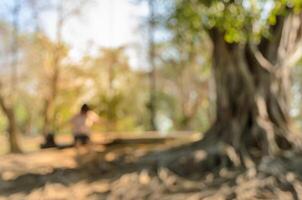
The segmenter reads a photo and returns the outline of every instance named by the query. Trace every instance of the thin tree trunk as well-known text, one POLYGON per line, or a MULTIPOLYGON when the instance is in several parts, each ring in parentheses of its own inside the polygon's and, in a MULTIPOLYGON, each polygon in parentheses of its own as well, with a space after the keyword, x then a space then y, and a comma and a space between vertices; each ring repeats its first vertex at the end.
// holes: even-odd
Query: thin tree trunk
POLYGON ((156 76, 155 60, 154 62, 155 57, 154 38, 154 28, 155 24, 154 17, 154 4, 153 0, 149 0, 148 2, 150 11, 149 31, 149 59, 151 70, 149 74, 150 84, 150 98, 149 102, 150 116, 150 126, 151 130, 157 130, 156 123, 156 76))
POLYGON ((9 122, 8 127, 9 140, 10 148, 10 152, 15 153, 21 153, 21 149, 18 143, 17 131, 16 118, 14 112, 11 110, 10 109, 8 116, 7 114, 8 124, 9 122))
POLYGON ((53 51, 53 73, 50 79, 50 93, 46 100, 45 99, 44 112, 43 111, 44 118, 43 127, 42 129, 44 136, 56 130, 56 118, 57 114, 56 107, 56 101, 58 94, 58 87, 61 70, 60 71, 61 65, 61 56, 62 50, 61 52, 62 44, 62 30, 64 22, 63 11, 62 3, 59 3, 57 9, 58 18, 56 36, 57 42, 56 46, 53 51))
POLYGON ((50 111, 51 107, 50 103, 48 99, 46 99, 44 103, 44 107, 42 115, 43 115, 43 121, 42 132, 45 137, 51 130, 50 129, 50 113, 51 113, 50 111))
POLYGON ((11 88, 9 98, 10 103, 8 104, 5 100, 4 96, 0 95, 0 106, 3 112, 7 119, 8 127, 8 134, 9 138, 10 152, 15 153, 19 153, 22 151, 21 150, 18 143, 17 134, 17 128, 15 111, 15 107, 17 99, 16 93, 18 92, 18 57, 19 43, 18 39, 19 35, 19 16, 21 7, 21 3, 20 0, 15 0, 14 2, 14 6, 12 11, 13 21, 13 28, 11 48, 11 58, 12 56, 11 65, 11 88))
POLYGON ((0 98, 0 106, 7 119, 8 125, 8 135, 10 148, 10 152, 14 153, 18 153, 22 152, 18 142, 17 131, 16 119, 15 114, 13 108, 8 106, 4 101, 4 99, 1 95, 0 98))

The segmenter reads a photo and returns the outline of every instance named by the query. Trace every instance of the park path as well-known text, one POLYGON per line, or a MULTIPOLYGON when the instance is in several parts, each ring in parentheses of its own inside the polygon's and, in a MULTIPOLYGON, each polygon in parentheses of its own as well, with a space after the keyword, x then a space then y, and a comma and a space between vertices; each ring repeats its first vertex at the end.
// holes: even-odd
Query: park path
MULTIPOLYGON (((118 185, 123 184, 136 178, 140 182, 145 183, 151 180, 146 170, 150 164, 136 163, 139 159, 153 152, 163 151, 167 149, 193 140, 192 135, 171 137, 145 136, 141 137, 124 137, 112 138, 105 143, 107 145, 95 144, 90 152, 77 151, 75 148, 60 149, 50 149, 24 154, 9 154, 0 157, 0 200, 8 199, 15 200, 27 199, 32 200, 43 199, 108 199, 109 191, 114 190, 123 193, 122 188, 118 185)), ((153 184, 159 186, 155 182, 153 184)))

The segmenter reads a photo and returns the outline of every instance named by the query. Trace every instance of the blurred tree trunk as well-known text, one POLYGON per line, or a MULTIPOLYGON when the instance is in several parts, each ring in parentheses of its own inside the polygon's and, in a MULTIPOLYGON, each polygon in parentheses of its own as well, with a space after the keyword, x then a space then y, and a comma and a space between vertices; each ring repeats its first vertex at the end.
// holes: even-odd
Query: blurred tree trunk
POLYGON ((156 123, 156 76, 155 57, 154 35, 155 22, 154 9, 154 1, 152 0, 148 0, 149 8, 150 12, 149 21, 149 61, 151 70, 149 74, 150 84, 150 98, 148 107, 150 111, 150 126, 151 130, 157 130, 156 123))
POLYGON ((0 104, 1 108, 7 119, 8 127, 8 135, 10 148, 10 152, 15 153, 20 153, 21 151, 21 149, 18 143, 17 130, 16 118, 14 108, 5 103, 3 96, 0 96, 0 104))
POLYGON ((242 165, 249 167, 254 166, 254 161, 262 156, 269 155, 273 156, 278 155, 281 151, 290 149, 294 143, 290 129, 289 105, 290 77, 290 70, 289 66, 295 57, 291 56, 293 52, 297 49, 295 45, 301 42, 301 15, 291 15, 286 18, 278 16, 278 23, 270 28, 273 36, 270 40, 263 38, 258 47, 247 44, 227 43, 224 39, 224 34, 217 29, 212 29, 210 33, 214 45, 213 54, 213 70, 215 78, 216 90, 217 95, 216 100, 216 121, 210 130, 206 134, 205 139, 214 142, 219 141, 236 153, 237 157, 236 161, 238 165, 242 165), (297 22, 298 19, 299 23, 293 23, 293 21, 297 22))
POLYGON ((56 128, 56 115, 57 115, 55 102, 56 102, 57 97, 58 93, 58 87, 60 71, 60 56, 58 52, 59 50, 60 52, 60 47, 57 47, 54 53, 55 55, 53 66, 53 73, 50 79, 49 85, 50 87, 50 92, 49 96, 45 99, 44 106, 43 117, 44 115, 43 129, 43 133, 46 134, 51 131, 54 131, 56 128))
POLYGON ((44 104, 44 109, 43 114, 44 118, 43 122, 43 126, 42 130, 44 135, 47 135, 48 133, 56 130, 56 118, 57 114, 56 107, 56 101, 58 93, 59 77, 60 77, 61 69, 61 63, 62 55, 60 54, 64 53, 61 51, 62 45, 62 31, 65 18, 64 19, 63 12, 63 6, 61 2, 57 4, 57 10, 58 18, 56 28, 56 37, 57 43, 53 51, 53 61, 52 63, 53 71, 49 81, 50 92, 48 97, 46 97, 44 104))
POLYGON ((59 83, 61 72, 61 68, 62 68, 61 64, 63 57, 64 52, 63 48, 63 28, 66 22, 73 17, 81 14, 82 9, 84 9, 84 6, 90 2, 89 0, 80 0, 75 2, 75 7, 70 7, 64 6, 64 1, 58 1, 55 9, 57 14, 56 29, 56 46, 53 51, 53 60, 52 64, 53 70, 49 80, 49 90, 50 90, 48 95, 45 99, 43 112, 44 120, 42 130, 44 135, 46 135, 50 132, 54 131, 58 128, 56 123, 58 111, 56 106, 56 102, 59 91, 59 83))
POLYGON ((42 132, 45 137, 51 130, 50 125, 51 118, 50 115, 51 112, 50 111, 52 106, 51 105, 50 101, 47 98, 44 102, 43 116, 43 121, 42 132))
POLYGON ((15 153, 20 153, 21 149, 18 144, 17 129, 18 131, 15 109, 17 101, 18 87, 18 64, 19 58, 18 60, 19 54, 19 18, 21 6, 21 0, 15 0, 11 11, 13 28, 12 31, 12 38, 10 55, 11 57, 11 79, 10 83, 11 89, 10 87, 9 95, 5 96, 2 93, 2 85, 0 85, 0 106, 3 112, 7 119, 8 127, 7 126, 8 134, 9 138, 10 152, 15 153))

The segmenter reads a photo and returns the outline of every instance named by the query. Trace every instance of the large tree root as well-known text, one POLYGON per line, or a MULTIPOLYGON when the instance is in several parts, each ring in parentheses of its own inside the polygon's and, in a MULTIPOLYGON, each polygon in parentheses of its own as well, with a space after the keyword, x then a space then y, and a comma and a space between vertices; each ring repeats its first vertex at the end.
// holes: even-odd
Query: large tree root
POLYGON ((302 165, 302 155, 290 155, 286 157, 273 157, 267 156, 263 157, 255 167, 254 170, 248 169, 238 164, 238 157, 233 155, 236 152, 229 150, 230 152, 218 150, 220 147, 216 146, 210 149, 204 148, 197 148, 197 145, 189 151, 189 147, 185 147, 183 151, 179 148, 175 155, 164 154, 159 160, 159 163, 157 175, 169 191, 187 191, 200 190, 201 198, 216 199, 221 197, 215 196, 218 192, 225 199, 302 199, 301 189, 302 173, 301 167, 302 165), (198 188, 193 182, 201 182, 198 188))

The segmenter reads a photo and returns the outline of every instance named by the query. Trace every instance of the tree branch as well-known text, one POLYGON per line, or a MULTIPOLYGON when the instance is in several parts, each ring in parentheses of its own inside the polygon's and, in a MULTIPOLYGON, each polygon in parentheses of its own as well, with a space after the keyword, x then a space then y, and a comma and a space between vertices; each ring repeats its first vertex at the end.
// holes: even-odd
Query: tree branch
POLYGON ((257 46, 250 43, 249 42, 249 47, 254 57, 257 61, 259 65, 267 71, 269 72, 273 72, 274 69, 272 68, 274 67, 272 63, 264 57, 264 56, 261 51, 260 52, 257 46))
POLYGON ((283 30, 282 37, 278 51, 278 63, 283 66, 285 67, 289 67, 295 64, 301 59, 302 55, 302 12, 298 14, 291 14, 286 21, 285 25, 283 30))
POLYGON ((285 15, 278 15, 276 20, 277 20, 275 24, 270 26, 269 29, 271 36, 270 38, 263 37, 258 46, 259 51, 260 51, 264 58, 274 65, 277 59, 278 55, 278 49, 280 42, 282 38, 282 32, 286 17, 285 15))

